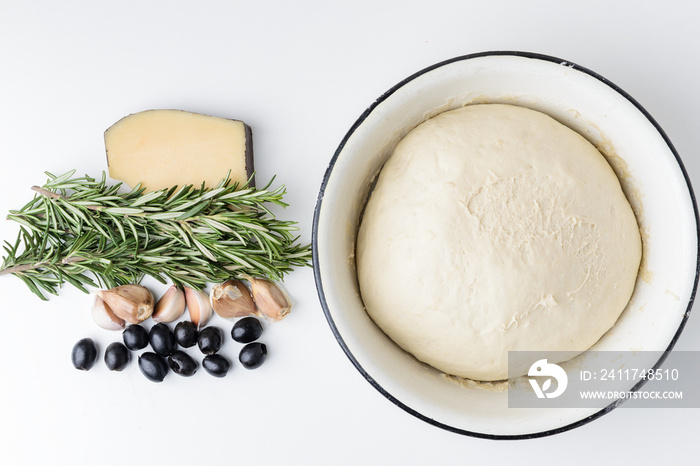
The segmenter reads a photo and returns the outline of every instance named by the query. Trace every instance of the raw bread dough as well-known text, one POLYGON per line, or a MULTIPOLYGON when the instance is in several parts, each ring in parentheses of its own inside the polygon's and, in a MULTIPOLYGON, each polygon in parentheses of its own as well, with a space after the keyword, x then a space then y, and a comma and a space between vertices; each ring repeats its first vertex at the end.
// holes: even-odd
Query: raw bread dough
POLYGON ((610 329, 626 306, 633 291, 641 257, 641 241, 636 218, 611 167, 597 149, 577 133, 540 112, 512 105, 482 104, 445 112, 419 125, 401 141, 381 171, 361 222, 357 243, 357 263, 360 291, 369 315, 394 342, 420 360, 448 374, 484 381, 506 379, 509 350, 585 351, 610 329))

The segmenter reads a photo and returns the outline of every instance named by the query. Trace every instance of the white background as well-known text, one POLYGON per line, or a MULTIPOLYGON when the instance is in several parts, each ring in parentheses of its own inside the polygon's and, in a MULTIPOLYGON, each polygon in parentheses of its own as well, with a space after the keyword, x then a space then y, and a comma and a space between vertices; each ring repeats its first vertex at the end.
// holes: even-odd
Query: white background
MULTIPOLYGON (((14 239, 17 229, 3 215, 31 199, 30 186, 45 182, 44 170, 60 174, 72 168, 97 177, 106 168, 102 132, 125 114, 152 108, 176 108, 244 120, 253 127, 258 178, 265 181, 275 173, 288 190, 289 208, 279 216, 299 221, 302 238, 309 242, 314 205, 324 171, 340 140, 364 109, 392 85, 424 67, 455 56, 489 50, 521 50, 549 54, 588 67, 625 89, 652 114, 674 143, 696 187, 700 186, 699 122, 700 42, 698 4, 688 1, 455 1, 233 2, 216 1, 20 2, 0 1, 0 239, 14 239)), ((256 371, 245 371, 237 362, 226 379, 215 379, 201 370, 190 380, 170 374, 162 385, 146 381, 134 361, 122 374, 107 371, 101 359, 91 372, 74 371, 69 360, 73 343, 89 335, 103 348, 121 336, 98 328, 89 318, 90 297, 68 288, 46 303, 36 299, 15 276, 0 276, 0 464, 346 464, 524 463, 609 464, 685 463, 696 456, 700 410, 619 409, 583 427, 553 437, 524 441, 491 441, 465 437, 440 430, 410 416, 382 397, 352 366, 333 337, 319 305, 311 269, 296 270, 284 283, 296 302, 291 317, 266 329, 263 338, 271 352, 267 363, 256 371)), ((700 318, 691 316, 677 349, 700 350, 700 318)), ((234 359, 239 347, 229 339, 221 352, 234 359)), ((212 322, 228 331, 231 324, 220 319, 212 322)), ((153 286, 158 296, 166 287, 153 286)))

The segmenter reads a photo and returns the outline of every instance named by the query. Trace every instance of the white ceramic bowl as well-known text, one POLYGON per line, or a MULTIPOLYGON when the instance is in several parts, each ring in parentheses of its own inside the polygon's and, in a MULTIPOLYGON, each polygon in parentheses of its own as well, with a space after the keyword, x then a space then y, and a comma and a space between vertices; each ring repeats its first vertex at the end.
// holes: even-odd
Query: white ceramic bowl
POLYGON ((552 57, 520 52, 489 52, 455 58, 424 69, 396 85, 370 106, 350 129, 334 155, 323 180, 314 216, 313 243, 315 278, 321 303, 335 337, 358 371, 390 401, 426 422, 458 433, 489 438, 531 438, 561 432, 588 422, 615 408, 617 401, 603 409, 508 409, 506 392, 466 388, 443 377, 439 372, 413 359, 390 340, 366 314, 358 289, 354 261, 355 239, 361 214, 373 180, 398 141, 417 124, 441 112, 472 103, 509 103, 543 111, 586 137, 603 151, 618 175, 638 218, 643 238, 643 262, 632 300, 615 326, 593 348, 599 350, 671 350, 690 312, 698 280, 698 215, 694 197, 685 169, 669 140, 649 114, 625 92, 602 77, 578 65, 552 57))

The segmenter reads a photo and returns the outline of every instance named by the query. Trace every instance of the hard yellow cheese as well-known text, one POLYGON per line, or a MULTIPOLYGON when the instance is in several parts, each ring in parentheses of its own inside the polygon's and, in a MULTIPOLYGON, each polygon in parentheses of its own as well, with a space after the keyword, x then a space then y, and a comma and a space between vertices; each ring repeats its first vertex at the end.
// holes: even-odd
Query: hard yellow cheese
POLYGON ((207 187, 213 188, 230 171, 231 182, 246 183, 253 172, 252 135, 249 126, 240 121, 221 118, 177 110, 148 110, 126 116, 105 131, 104 137, 110 178, 122 181, 132 188, 140 182, 149 191, 169 188, 176 185, 194 184, 197 188, 204 182, 207 187))

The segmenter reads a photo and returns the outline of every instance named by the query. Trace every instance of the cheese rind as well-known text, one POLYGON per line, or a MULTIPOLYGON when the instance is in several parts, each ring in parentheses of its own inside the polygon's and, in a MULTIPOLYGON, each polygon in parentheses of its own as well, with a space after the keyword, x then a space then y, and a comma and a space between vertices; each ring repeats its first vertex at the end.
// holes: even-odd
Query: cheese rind
POLYGON ((107 129, 104 136, 110 178, 122 181, 132 188, 139 183, 149 191, 191 184, 198 188, 204 182, 206 187, 213 188, 230 172, 231 182, 246 183, 253 174, 252 133, 250 127, 241 121, 221 118, 178 110, 148 110, 126 116, 107 129))

